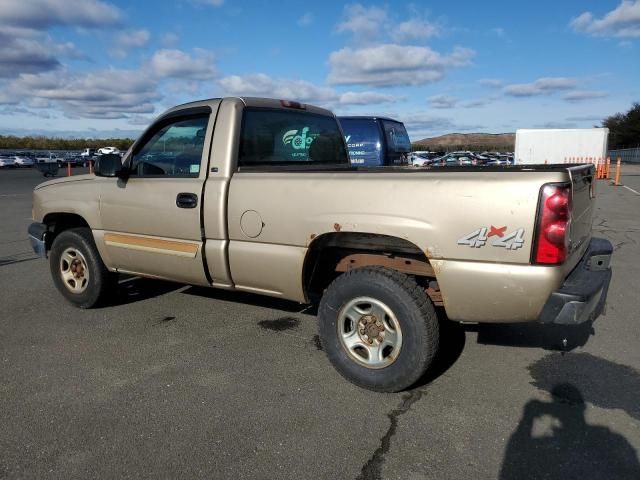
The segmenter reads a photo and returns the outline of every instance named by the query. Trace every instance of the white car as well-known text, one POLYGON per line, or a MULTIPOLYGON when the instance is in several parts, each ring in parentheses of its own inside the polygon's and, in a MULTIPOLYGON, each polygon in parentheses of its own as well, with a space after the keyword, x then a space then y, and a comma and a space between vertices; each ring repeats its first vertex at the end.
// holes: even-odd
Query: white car
POLYGON ((0 168, 14 168, 15 166, 15 162, 13 158, 7 157, 0 157, 0 168))
POLYGON ((109 146, 110 147, 103 147, 97 150, 97 153, 100 154, 119 154, 120 152, 118 148, 109 146))
POLYGON ((16 167, 33 167, 35 162, 32 158, 21 156, 16 155, 11 157, 14 161, 16 167))

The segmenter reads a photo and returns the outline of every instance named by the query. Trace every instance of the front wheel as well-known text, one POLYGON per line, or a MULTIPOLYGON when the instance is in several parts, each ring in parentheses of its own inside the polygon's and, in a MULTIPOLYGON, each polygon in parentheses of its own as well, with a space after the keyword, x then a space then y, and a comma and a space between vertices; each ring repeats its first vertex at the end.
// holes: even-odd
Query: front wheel
POLYGON ((329 286, 321 300, 318 315, 321 341, 329 359, 340 374, 356 385, 376 391, 395 392, 411 387, 426 372, 438 349, 439 329, 437 317, 433 306, 425 291, 417 285, 414 279, 400 272, 380 267, 366 267, 352 270, 340 276, 329 286))
POLYGON ((106 299, 108 295, 114 291, 117 283, 117 274, 108 271, 101 259, 89 228, 75 228, 61 232, 54 240, 50 254, 50 268, 55 285, 62 295, 70 302, 80 308, 91 308, 106 299))

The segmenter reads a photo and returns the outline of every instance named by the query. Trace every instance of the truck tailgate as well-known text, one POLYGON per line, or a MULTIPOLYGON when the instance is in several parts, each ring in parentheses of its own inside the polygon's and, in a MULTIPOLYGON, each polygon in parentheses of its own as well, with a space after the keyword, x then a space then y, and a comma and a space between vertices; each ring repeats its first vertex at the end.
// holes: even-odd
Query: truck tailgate
POLYGON ((593 165, 580 165, 579 166, 568 168, 572 185, 572 217, 570 233, 570 257, 568 263, 570 271, 578 263, 588 245, 591 235, 592 224, 595 200, 594 169, 593 165))

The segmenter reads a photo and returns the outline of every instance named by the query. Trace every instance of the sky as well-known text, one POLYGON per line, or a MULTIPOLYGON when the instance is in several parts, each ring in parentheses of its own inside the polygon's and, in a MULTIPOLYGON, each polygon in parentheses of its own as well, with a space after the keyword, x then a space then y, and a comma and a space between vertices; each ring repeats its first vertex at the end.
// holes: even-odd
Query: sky
POLYGON ((1 0, 0 5, 0 135, 43 134, 62 137, 134 137, 159 114, 174 105, 203 98, 244 95, 291 99, 329 108, 338 114, 391 116, 404 122, 412 140, 455 132, 512 132, 519 128, 577 128, 598 126, 604 117, 627 109, 640 98, 640 0, 608 1, 604 0, 513 2, 441 1, 368 3, 229 0, 120 1, 92 0, 1 0))

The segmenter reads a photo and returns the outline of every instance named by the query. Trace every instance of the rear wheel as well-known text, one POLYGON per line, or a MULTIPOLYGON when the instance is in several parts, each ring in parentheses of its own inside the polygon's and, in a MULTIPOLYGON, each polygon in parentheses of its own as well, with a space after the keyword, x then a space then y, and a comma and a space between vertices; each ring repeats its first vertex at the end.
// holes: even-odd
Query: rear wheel
POLYGON ((433 305, 423 289, 418 286, 413 278, 396 271, 380 267, 367 267, 352 270, 338 277, 326 290, 319 307, 319 324, 321 341, 329 359, 337 370, 346 378, 355 384, 375 391, 394 392, 408 388, 424 374, 433 360, 438 347, 439 333, 437 317, 433 305))
POLYGON ((69 301, 80 308, 90 308, 105 300, 115 289, 117 282, 117 274, 108 271, 101 259, 89 228, 75 228, 61 232, 54 240, 50 254, 50 267, 54 283, 62 295, 69 301))

